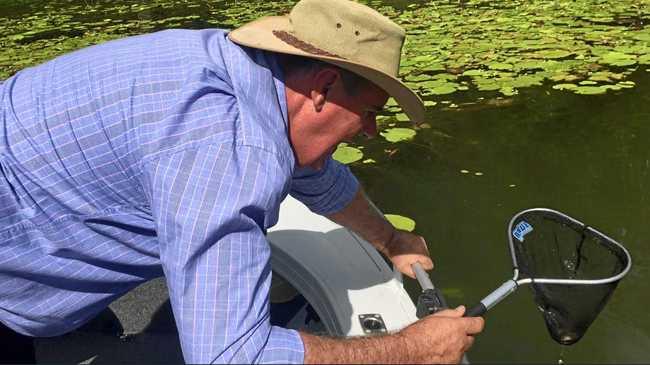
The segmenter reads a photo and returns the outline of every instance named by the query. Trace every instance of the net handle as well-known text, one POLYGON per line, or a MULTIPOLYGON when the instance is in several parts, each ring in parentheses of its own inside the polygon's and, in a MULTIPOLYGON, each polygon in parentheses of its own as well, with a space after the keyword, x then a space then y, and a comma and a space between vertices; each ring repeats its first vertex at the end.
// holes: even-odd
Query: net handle
POLYGON ((433 289, 434 289, 434 286, 429 276, 418 261, 411 265, 411 266, 414 271, 416 278, 420 285, 422 289, 422 290, 433 289))
POLYGON ((507 281, 483 299, 477 304, 465 312, 464 317, 475 317, 482 316, 490 309, 508 296, 515 291, 518 287, 518 282, 513 279, 507 281))

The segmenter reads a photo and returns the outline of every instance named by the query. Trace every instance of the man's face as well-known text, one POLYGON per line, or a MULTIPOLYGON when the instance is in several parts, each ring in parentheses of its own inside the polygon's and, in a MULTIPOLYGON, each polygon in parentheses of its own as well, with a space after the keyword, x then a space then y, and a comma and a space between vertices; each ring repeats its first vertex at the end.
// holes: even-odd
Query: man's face
POLYGON ((308 166, 316 169, 320 169, 335 150, 339 143, 345 141, 350 141, 356 136, 362 133, 369 137, 374 137, 377 133, 376 116, 378 112, 382 110, 388 98, 388 94, 381 89, 369 83, 368 86, 362 88, 354 95, 349 95, 344 89, 345 95, 337 99, 334 94, 324 110, 323 123, 326 128, 322 131, 328 138, 323 138, 322 154, 308 166))
POLYGON ((287 72, 285 83, 289 121, 289 138, 299 167, 309 167, 320 170, 340 142, 350 140, 362 132, 371 137, 376 135, 376 115, 384 106, 388 98, 388 94, 370 82, 362 83, 356 88, 356 92, 349 94, 344 85, 340 70, 335 67, 326 67, 314 72, 287 72))

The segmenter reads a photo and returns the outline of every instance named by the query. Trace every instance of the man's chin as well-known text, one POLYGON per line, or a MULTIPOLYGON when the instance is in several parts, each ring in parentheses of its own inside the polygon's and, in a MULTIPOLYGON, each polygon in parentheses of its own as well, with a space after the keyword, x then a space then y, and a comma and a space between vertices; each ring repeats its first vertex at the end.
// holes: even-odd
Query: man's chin
POLYGON ((309 164, 307 166, 315 170, 320 170, 324 167, 327 160, 331 155, 331 153, 329 153, 322 156, 316 160, 309 164))

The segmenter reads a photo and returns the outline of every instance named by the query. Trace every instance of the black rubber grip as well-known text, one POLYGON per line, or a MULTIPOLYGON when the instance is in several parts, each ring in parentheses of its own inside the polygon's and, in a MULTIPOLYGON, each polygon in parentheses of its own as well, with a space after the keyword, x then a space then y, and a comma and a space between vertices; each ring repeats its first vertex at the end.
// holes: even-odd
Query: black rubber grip
POLYGON ((478 304, 470 308, 465 312, 464 317, 482 317, 487 311, 487 309, 484 304, 479 302, 478 304))

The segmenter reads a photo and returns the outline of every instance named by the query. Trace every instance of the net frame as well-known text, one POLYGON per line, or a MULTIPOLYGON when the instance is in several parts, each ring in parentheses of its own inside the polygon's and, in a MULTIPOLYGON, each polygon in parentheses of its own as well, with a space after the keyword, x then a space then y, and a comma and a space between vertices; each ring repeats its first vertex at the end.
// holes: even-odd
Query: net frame
POLYGON ((509 222, 507 232, 509 240, 509 248, 513 265, 514 276, 512 280, 519 285, 536 283, 543 284, 578 285, 597 285, 615 282, 620 280, 628 273, 631 268, 632 260, 631 256, 625 247, 615 240, 599 231, 559 211, 547 208, 531 208, 520 212, 513 216, 509 222), (520 217, 531 212, 543 212, 556 215, 573 223, 573 224, 581 226, 583 230, 587 230, 594 234, 615 245, 625 254, 627 261, 626 267, 617 275, 600 279, 568 279, 546 278, 534 277, 519 279, 519 267, 516 256, 512 232, 514 224, 520 217))
POLYGON ((508 280, 499 287, 484 298, 476 305, 468 309, 465 314, 464 317, 482 316, 489 310, 516 290, 520 285, 537 283, 538 284, 573 285, 599 285, 611 283, 619 281, 628 273, 631 268, 632 262, 631 256, 626 248, 617 241, 597 230, 559 211, 547 208, 531 208, 519 212, 512 217, 508 225, 507 232, 510 252, 513 265, 513 278, 508 280), (566 279, 550 278, 530 277, 519 279, 519 267, 515 251, 513 237, 513 225, 521 216, 532 212, 542 212, 558 216, 576 225, 581 226, 583 230, 588 230, 596 235, 613 244, 623 252, 626 258, 627 263, 624 269, 616 275, 610 277, 599 279, 566 279))

